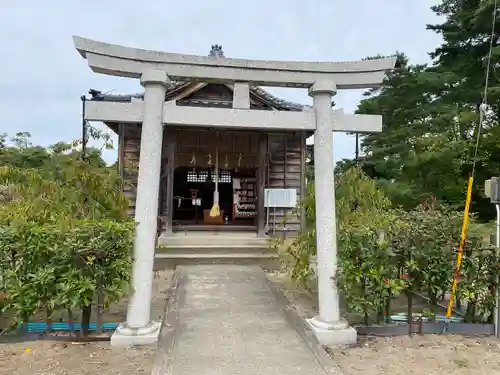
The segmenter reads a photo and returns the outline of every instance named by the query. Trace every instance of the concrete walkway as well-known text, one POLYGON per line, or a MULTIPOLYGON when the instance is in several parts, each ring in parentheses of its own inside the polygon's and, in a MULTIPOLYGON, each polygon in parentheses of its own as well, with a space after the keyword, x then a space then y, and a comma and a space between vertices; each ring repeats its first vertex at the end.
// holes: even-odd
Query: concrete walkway
POLYGON ((283 311, 283 306, 270 289, 263 271, 256 266, 214 265, 182 266, 178 292, 177 324, 174 330, 172 345, 162 370, 158 374, 185 375, 254 375, 321 375, 326 373, 305 341, 288 321, 283 311))

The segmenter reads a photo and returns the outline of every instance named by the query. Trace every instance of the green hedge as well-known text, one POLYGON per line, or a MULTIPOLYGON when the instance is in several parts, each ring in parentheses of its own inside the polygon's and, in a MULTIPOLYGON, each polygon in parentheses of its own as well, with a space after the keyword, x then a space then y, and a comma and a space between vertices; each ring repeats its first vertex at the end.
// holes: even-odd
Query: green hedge
POLYGON ((15 323, 30 320, 39 310, 48 310, 50 319, 50 312, 61 309, 83 309, 90 306, 96 297, 96 291, 101 287, 105 305, 119 300, 127 289, 130 275, 132 245, 134 224, 130 221, 117 222, 109 220, 83 220, 72 222, 70 227, 52 224, 28 223, 0 227, 0 290, 6 294, 3 310, 15 313, 15 323))
MULTIPOLYGON (((338 272, 336 282, 345 300, 348 314, 364 315, 366 324, 369 316, 376 317, 379 322, 391 309, 391 301, 406 296, 408 303, 408 311, 412 310, 412 305, 415 293, 424 294, 430 301, 430 318, 439 310, 438 303, 443 294, 450 291, 455 268, 463 214, 435 204, 425 205, 410 211, 392 209, 383 192, 358 168, 351 168, 340 176, 336 189, 338 253, 338 272)), ((468 301, 465 321, 470 322, 491 322, 495 299, 496 280, 500 273, 500 269, 496 256, 496 250, 487 241, 489 234, 487 226, 478 224, 472 216, 470 220, 456 297, 460 301, 468 301)), ((310 225, 309 229, 300 234, 293 242, 281 250, 292 279, 307 285, 314 275, 308 260, 317 253, 314 223, 314 188, 310 186, 308 196, 303 203, 310 225)))

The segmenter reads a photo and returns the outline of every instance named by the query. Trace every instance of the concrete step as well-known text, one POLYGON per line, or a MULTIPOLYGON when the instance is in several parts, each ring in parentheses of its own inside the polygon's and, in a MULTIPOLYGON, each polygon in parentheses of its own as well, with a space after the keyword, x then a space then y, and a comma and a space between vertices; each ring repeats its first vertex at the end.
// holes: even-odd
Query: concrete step
POLYGON ((256 232, 256 227, 247 225, 178 225, 173 227, 173 232, 177 233, 189 231, 190 232, 211 232, 228 233, 235 232, 255 234, 256 232))
POLYGON ((268 238, 266 237, 249 236, 221 234, 208 234, 208 235, 201 233, 195 235, 190 233, 186 235, 179 233, 172 236, 160 236, 157 243, 161 246, 165 246, 169 248, 180 246, 204 247, 205 246, 223 246, 221 247, 230 246, 241 247, 245 246, 256 247, 254 246, 268 247, 268 238))
POLYGON ((200 237, 214 237, 212 236, 221 237, 230 237, 235 238, 233 237, 256 238, 267 238, 265 237, 259 237, 255 232, 251 233, 243 231, 209 231, 203 230, 205 231, 177 231, 169 235, 163 233, 162 237, 168 238, 187 237, 197 238, 200 237))
POLYGON ((163 245, 157 248, 156 253, 158 254, 171 253, 194 254, 201 254, 230 253, 236 254, 247 253, 275 253, 275 250, 266 245, 264 246, 259 244, 241 245, 236 246, 232 244, 231 245, 207 244, 202 245, 196 244, 181 244, 179 245, 168 245, 170 246, 163 245))
POLYGON ((221 252, 204 254, 196 253, 169 252, 168 253, 156 254, 154 258, 161 259, 204 259, 208 260, 219 259, 276 259, 278 258, 277 254, 267 253, 225 253, 221 252))
POLYGON ((155 254, 155 269, 173 269, 180 265, 213 264, 255 264, 260 265, 264 268, 269 269, 279 269, 281 265, 277 253, 267 252, 249 251, 249 249, 245 252, 237 252, 229 250, 225 250, 219 248, 219 251, 215 250, 211 252, 207 252, 205 250, 187 252, 181 251, 168 251, 155 254))
POLYGON ((269 247, 268 237, 259 237, 254 233, 250 233, 242 231, 226 232, 205 231, 195 232, 188 231, 184 232, 175 232, 169 235, 163 235, 159 237, 158 248, 156 252, 155 267, 165 268, 174 268, 179 265, 194 264, 259 264, 264 267, 272 269, 279 268, 280 264, 278 257, 275 251, 269 247))

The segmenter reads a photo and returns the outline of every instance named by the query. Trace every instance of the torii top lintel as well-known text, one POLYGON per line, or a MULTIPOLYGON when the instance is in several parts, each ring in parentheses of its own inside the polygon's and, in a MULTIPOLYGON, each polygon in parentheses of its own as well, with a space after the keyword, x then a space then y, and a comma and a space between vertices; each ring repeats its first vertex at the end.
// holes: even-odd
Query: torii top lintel
POLYGON ((132 48, 100 42, 74 35, 74 44, 79 53, 86 58, 91 69, 95 72, 110 75, 134 78, 139 78, 144 71, 153 69, 165 71, 172 80, 180 80, 229 83, 242 81, 252 83, 256 85, 304 88, 310 87, 314 82, 326 80, 335 82, 337 89, 347 89, 376 88, 380 85, 386 72, 395 66, 396 58, 390 58, 356 61, 332 62, 280 61, 216 58, 202 56, 170 53, 132 48))

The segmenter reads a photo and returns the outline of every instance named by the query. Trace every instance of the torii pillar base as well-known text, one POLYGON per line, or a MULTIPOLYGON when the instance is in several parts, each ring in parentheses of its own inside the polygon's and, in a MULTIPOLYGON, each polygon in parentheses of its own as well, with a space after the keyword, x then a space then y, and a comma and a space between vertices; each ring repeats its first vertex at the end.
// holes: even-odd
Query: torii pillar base
POLYGON ((335 323, 329 323, 321 321, 318 316, 313 318, 306 320, 307 325, 315 335, 317 340, 320 345, 351 345, 357 343, 357 331, 349 325, 347 321, 343 319, 335 323))
POLYGON ((126 323, 120 324, 112 335, 110 340, 111 346, 118 347, 140 346, 145 345, 155 345, 159 339, 161 327, 161 322, 151 321, 149 325, 145 327, 137 328, 128 327, 126 323))

